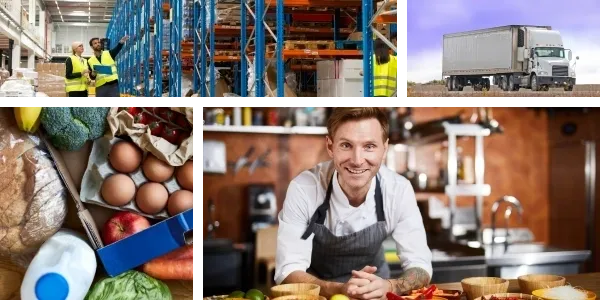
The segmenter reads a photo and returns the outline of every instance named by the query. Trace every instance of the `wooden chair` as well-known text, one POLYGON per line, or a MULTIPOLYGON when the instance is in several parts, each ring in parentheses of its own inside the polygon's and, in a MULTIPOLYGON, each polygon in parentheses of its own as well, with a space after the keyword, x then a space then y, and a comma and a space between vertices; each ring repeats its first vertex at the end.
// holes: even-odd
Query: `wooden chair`
POLYGON ((272 274, 275 269, 278 225, 271 226, 259 229, 256 233, 255 256, 255 264, 254 268, 255 276, 255 286, 258 285, 259 268, 261 264, 265 264, 266 274, 266 286, 268 291, 274 284, 274 279, 272 274))

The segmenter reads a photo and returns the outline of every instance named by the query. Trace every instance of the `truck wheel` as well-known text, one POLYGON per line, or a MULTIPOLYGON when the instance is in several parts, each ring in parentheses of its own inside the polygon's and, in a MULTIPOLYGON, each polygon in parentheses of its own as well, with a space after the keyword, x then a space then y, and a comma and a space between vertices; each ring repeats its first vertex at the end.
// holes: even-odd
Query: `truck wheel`
POLYGON ((486 87, 487 91, 490 91, 490 80, 489 78, 485 78, 484 81, 485 89, 486 87))
POLYGON ((446 84, 448 92, 449 91, 453 91, 452 82, 452 76, 450 77, 448 77, 446 84))
POLYGON ((531 90, 534 91, 539 91, 540 89, 540 88, 537 83, 537 77, 534 73, 531 78, 531 90))
POLYGON ((509 90, 507 77, 503 75, 501 78, 501 88, 503 91, 507 91, 509 90))
POLYGON ((513 91, 515 90, 514 77, 513 75, 509 75, 508 78, 508 91, 513 91))

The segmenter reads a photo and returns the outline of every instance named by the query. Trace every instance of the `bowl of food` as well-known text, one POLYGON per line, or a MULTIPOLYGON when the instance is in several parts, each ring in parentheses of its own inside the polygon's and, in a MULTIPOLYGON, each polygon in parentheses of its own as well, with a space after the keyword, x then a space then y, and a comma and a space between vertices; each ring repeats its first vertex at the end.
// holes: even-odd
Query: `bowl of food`
POLYGON ((299 295, 289 295, 277 297, 272 300, 326 300, 328 299, 322 296, 316 295, 301 294, 299 295))
POLYGON ((595 300, 596 296, 593 292, 582 289, 568 285, 560 286, 535 290, 531 293, 534 295, 542 298, 545 300, 559 300, 563 299, 576 300, 595 300))
MULTIPOLYGON (((315 284, 301 283, 295 283, 293 284, 285 284, 273 286, 271 289, 271 296, 274 298, 291 295, 310 295, 319 296, 320 292, 320 286, 315 284)), ((280 299, 283 300, 291 300, 289 299, 280 299)))
POLYGON ((560 286, 564 286, 566 281, 565 277, 555 275, 543 274, 533 274, 531 275, 524 275, 518 277, 518 282, 521 292, 527 294, 531 294, 535 290, 560 286))
POLYGON ((462 288, 466 296, 467 300, 473 300, 477 298, 481 297, 485 295, 491 295, 499 293, 507 293, 509 282, 508 280, 496 277, 469 277, 471 278, 466 278, 461 281, 462 288))
POLYGON ((517 293, 497 293, 495 294, 487 295, 474 299, 477 300, 545 300, 539 297, 527 294, 517 293))
POLYGON ((431 295, 441 298, 449 300, 461 300, 463 292, 459 290, 448 290, 438 289, 435 285, 431 285, 433 286, 420 288, 421 289, 412 290, 410 296, 404 296, 404 298, 413 299, 421 299, 429 291, 427 290, 432 290, 431 295))

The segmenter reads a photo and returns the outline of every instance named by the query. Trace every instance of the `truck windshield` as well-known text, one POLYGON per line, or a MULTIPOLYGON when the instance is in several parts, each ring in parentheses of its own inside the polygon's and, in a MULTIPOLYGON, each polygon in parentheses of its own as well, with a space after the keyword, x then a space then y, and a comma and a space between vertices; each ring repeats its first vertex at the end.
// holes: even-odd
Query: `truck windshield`
POLYGON ((552 47, 538 47, 540 48, 535 48, 535 53, 536 53, 538 57, 552 57, 565 58, 564 48, 552 47))

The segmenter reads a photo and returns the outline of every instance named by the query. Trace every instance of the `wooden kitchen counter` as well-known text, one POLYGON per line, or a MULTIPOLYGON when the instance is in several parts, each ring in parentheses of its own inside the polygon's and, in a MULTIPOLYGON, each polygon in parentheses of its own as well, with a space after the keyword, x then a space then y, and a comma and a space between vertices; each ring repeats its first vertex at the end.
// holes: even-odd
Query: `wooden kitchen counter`
MULTIPOLYGON (((575 287, 580 287, 586 290, 593 292, 598 296, 600 296, 600 273, 586 273, 584 274, 568 275, 564 276, 566 279, 566 283, 571 285, 575 287)), ((437 284, 435 285, 440 289, 446 289, 461 290, 462 292, 462 287, 460 282, 455 283, 437 284)), ((520 291, 518 283, 518 280, 512 280, 511 278, 509 285, 508 292, 514 292, 519 293, 520 291)))

